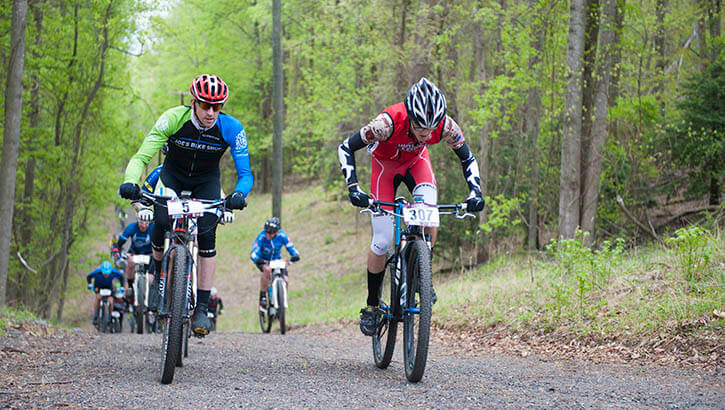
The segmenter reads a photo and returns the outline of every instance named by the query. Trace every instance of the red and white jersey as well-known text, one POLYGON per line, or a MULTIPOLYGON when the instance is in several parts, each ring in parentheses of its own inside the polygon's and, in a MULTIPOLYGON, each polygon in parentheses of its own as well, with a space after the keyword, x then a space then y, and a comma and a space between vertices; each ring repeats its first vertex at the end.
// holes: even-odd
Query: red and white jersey
POLYGON ((410 132, 410 123, 404 103, 400 102, 387 108, 369 123, 361 128, 360 132, 363 142, 369 145, 368 149, 375 157, 385 160, 393 160, 404 162, 411 160, 425 150, 427 145, 434 145, 444 140, 452 150, 460 148, 465 142, 461 129, 453 119, 447 116, 424 143, 419 143, 410 132))

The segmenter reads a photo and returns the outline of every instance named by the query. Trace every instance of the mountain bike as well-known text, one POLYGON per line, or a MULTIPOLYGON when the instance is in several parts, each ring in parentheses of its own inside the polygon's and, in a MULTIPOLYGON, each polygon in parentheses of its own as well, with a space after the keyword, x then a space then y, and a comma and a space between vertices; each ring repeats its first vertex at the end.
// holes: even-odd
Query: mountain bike
POLYGON ((419 202, 408 203, 403 197, 397 197, 395 202, 371 201, 371 207, 362 211, 379 215, 388 214, 394 216, 394 250, 386 262, 386 267, 390 272, 390 284, 383 282, 378 309, 379 319, 376 333, 372 337, 372 347, 374 360, 377 367, 383 369, 387 368, 391 361, 396 342, 398 322, 403 322, 403 353, 406 378, 412 382, 419 382, 423 375, 427 360, 432 312, 432 276, 430 235, 424 232, 424 227, 438 227, 440 214, 453 214, 458 219, 476 216, 466 212, 466 203, 447 205, 432 205, 419 202), (390 299, 387 303, 384 294, 389 290, 390 299), (381 206, 393 207, 392 211, 381 206))
POLYGON ((135 265, 135 279, 132 287, 133 297, 131 303, 129 319, 131 331, 142 335, 146 326, 147 332, 152 333, 149 323, 149 317, 152 313, 147 309, 148 301, 149 284, 147 279, 147 275, 151 260, 151 256, 147 254, 134 254, 128 256, 132 258, 135 265))
POLYGON ((286 311, 288 307, 288 299, 286 278, 287 274, 286 268, 287 264, 286 260, 278 259, 270 261, 269 265, 272 271, 271 273, 270 284, 267 291, 268 294, 266 306, 261 306, 259 314, 260 326, 263 333, 269 333, 271 329, 273 320, 278 320, 280 325, 280 330, 281 334, 286 334, 286 311))
POLYGON ((165 329, 163 333, 161 371, 161 384, 168 384, 172 382, 176 367, 183 367, 183 357, 188 357, 188 341, 191 336, 190 319, 197 300, 197 283, 198 249, 196 242, 198 231, 197 219, 207 212, 216 214, 219 218, 217 223, 221 221, 224 208, 224 200, 205 200, 190 198, 190 191, 182 191, 179 197, 163 196, 142 192, 143 200, 148 205, 166 207, 171 221, 171 230, 165 234, 163 259, 159 285, 160 301, 157 319, 165 322, 165 329))
POLYGON ((101 288, 96 290, 96 293, 100 294, 101 298, 97 315, 97 320, 95 324, 98 331, 102 333, 107 333, 112 331, 112 310, 113 304, 111 294, 112 296, 112 290, 108 288, 101 288))

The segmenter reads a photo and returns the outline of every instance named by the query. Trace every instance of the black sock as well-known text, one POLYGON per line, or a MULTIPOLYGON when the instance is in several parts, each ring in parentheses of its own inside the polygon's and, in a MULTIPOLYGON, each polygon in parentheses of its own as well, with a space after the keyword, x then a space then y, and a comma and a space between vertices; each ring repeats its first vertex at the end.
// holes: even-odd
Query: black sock
POLYGON ((368 289, 367 306, 377 306, 379 302, 380 295, 379 295, 382 282, 384 278, 384 270, 381 272, 376 274, 372 273, 368 269, 367 273, 368 283, 368 289))
POLYGON ((208 304, 210 297, 210 290, 203 290, 199 289, 197 290, 198 302, 198 307, 205 312, 208 311, 208 304))
POLYGON ((264 297, 266 296, 266 291, 260 291, 260 300, 264 297))

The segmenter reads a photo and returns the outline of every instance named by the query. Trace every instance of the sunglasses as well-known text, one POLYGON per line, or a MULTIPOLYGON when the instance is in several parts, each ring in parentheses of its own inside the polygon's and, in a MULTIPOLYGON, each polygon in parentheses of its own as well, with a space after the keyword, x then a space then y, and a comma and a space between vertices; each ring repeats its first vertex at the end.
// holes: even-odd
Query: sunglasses
POLYGON ((200 101, 196 101, 197 106, 199 106, 202 110, 207 111, 211 108, 212 109, 216 112, 219 112, 222 108, 223 104, 212 104, 200 101))
POLYGON ((436 129, 437 127, 430 128, 426 128, 419 126, 416 122, 411 120, 410 122, 411 126, 412 129, 417 132, 428 131, 432 131, 436 129))

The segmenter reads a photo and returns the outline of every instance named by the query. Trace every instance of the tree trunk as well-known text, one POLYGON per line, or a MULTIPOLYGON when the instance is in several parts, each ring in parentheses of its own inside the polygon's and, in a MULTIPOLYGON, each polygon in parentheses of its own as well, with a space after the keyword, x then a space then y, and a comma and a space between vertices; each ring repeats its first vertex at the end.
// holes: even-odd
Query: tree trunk
POLYGON ((273 215, 281 219, 282 215, 283 162, 282 137, 284 122, 284 92, 283 88, 284 84, 281 48, 281 33, 282 29, 281 16, 281 0, 273 0, 273 70, 274 84, 273 88, 274 118, 273 153, 273 164, 272 168, 273 172, 273 215))
POLYGON ((586 0, 570 0, 570 16, 568 42, 566 57, 567 67, 563 127, 561 146, 561 165, 559 211, 559 238, 567 239, 574 238, 579 221, 580 211, 581 139, 582 115, 582 69, 584 53, 586 10, 586 0))
MULTIPOLYGON (((410 53, 409 56, 411 62, 408 72, 408 83, 406 89, 418 81, 422 77, 427 76, 431 81, 430 64, 433 45, 430 39, 434 34, 434 21, 435 17, 433 9, 435 2, 432 0, 419 0, 419 6, 416 12, 417 23, 415 26, 413 42, 409 45, 408 49, 410 53)), ((441 79, 435 79, 437 81, 441 79)))
POLYGON ((589 155, 590 161, 589 165, 585 171, 585 183, 583 187, 582 230, 589 233, 584 240, 585 246, 591 246, 595 239, 595 227, 602 163, 602 152, 607 136, 607 120, 609 83, 613 57, 614 29, 616 14, 617 0, 603 0, 602 29, 599 48, 599 54, 598 75, 599 81, 597 85, 594 104, 594 120, 592 130, 592 138, 589 155))
POLYGON ((664 74, 666 62, 665 47, 665 19, 667 7, 666 0, 656 0, 656 28, 654 40, 655 52, 657 60, 655 67, 656 85, 654 89, 654 95, 659 104, 661 118, 664 123, 665 110, 666 106, 664 92, 665 87, 664 80, 664 74))
POLYGON ((5 306, 12 227, 15 193, 15 182, 22 110, 22 97, 25 48, 25 35, 27 11, 28 4, 26 0, 15 0, 13 6, 13 12, 11 34, 11 47, 5 97, 4 136, 2 156, 0 162, 0 307, 5 306))
POLYGON ((591 138, 591 132, 596 81, 594 77, 599 29, 599 16, 600 0, 586 0, 586 20, 583 67, 582 76, 582 114, 581 149, 581 162, 582 178, 581 183, 584 184, 584 171, 588 166, 589 159, 588 156, 591 138))
MULTIPOLYGON (((526 135, 528 136, 532 152, 531 164, 530 165, 532 174, 531 179, 531 188, 528 215, 529 222, 528 231, 528 250, 533 251, 538 248, 538 208, 539 186, 539 162, 538 139, 540 131, 541 103, 541 93, 538 85, 529 89, 525 120, 526 124, 526 135)), ((533 33, 536 37, 533 42, 533 46, 536 51, 535 55, 529 67, 535 67, 540 63, 544 41, 545 31, 540 27, 533 33)), ((538 79, 537 84, 543 84, 542 75, 544 71, 538 71, 538 79)), ((530 2, 532 9, 536 8, 537 3, 535 0, 530 2)))

